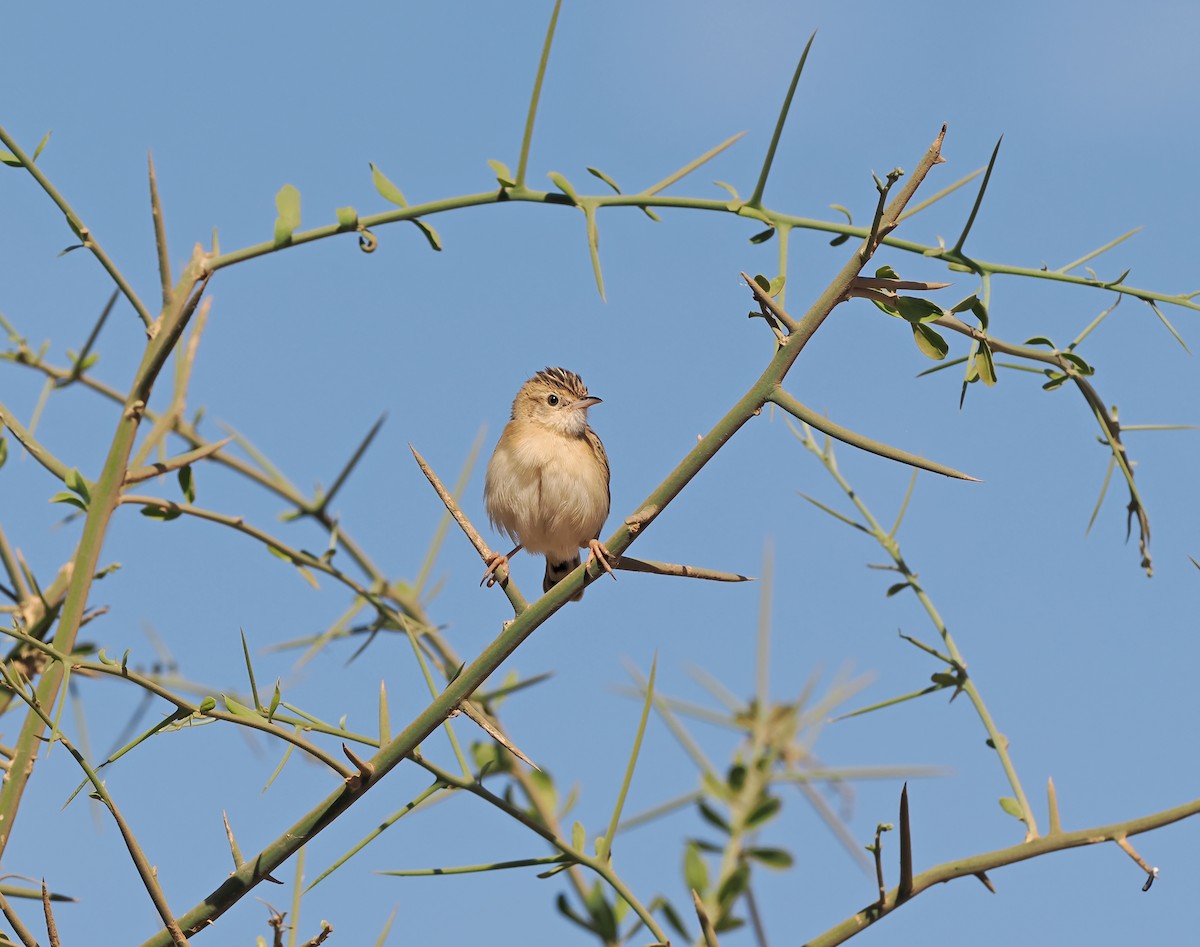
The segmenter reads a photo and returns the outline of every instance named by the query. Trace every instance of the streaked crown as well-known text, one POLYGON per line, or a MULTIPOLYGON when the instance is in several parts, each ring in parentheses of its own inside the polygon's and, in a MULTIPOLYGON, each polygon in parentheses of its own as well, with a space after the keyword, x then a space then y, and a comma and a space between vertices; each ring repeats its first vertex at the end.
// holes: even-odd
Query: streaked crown
POLYGON ((592 398, 579 375, 560 367, 548 367, 527 380, 517 394, 512 407, 512 420, 531 420, 574 436, 581 436, 587 428, 586 411, 589 406, 599 402, 599 398, 592 398))

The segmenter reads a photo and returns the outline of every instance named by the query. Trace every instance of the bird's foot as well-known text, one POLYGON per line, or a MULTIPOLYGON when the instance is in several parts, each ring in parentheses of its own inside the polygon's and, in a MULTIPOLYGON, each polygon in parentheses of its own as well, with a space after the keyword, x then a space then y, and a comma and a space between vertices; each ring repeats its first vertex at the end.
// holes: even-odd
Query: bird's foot
POLYGON ((587 561, 588 566, 594 560, 598 561, 604 570, 616 581, 616 577, 611 563, 619 562, 619 557, 611 555, 604 545, 597 539, 593 539, 588 542, 589 553, 587 561))
POLYGON ((505 578, 502 584, 503 588, 507 583, 507 573, 509 561, 509 556, 497 553, 492 553, 487 559, 487 568, 480 582, 480 587, 483 587, 485 583, 489 589, 497 582, 498 578, 495 571, 504 567, 506 574, 505 578))

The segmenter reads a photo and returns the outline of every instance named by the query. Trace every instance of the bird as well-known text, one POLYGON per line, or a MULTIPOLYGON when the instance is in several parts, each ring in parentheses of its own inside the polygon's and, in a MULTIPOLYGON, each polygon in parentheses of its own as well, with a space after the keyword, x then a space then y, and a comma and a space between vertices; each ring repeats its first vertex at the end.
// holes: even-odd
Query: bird
MULTIPOLYGON (((510 557, 522 549, 546 557, 543 591, 547 592, 581 564, 580 549, 589 549, 588 562, 595 558, 614 579, 610 556, 598 537, 610 510, 610 469, 603 443, 588 423, 587 410, 603 400, 591 395, 579 375, 561 367, 546 368, 525 381, 513 401, 512 412, 487 467, 484 492, 485 509, 492 526, 508 536, 518 545, 506 555, 490 554, 482 583, 494 584, 496 569, 507 566, 510 557)), ((582 589, 571 600, 582 599, 582 589)))

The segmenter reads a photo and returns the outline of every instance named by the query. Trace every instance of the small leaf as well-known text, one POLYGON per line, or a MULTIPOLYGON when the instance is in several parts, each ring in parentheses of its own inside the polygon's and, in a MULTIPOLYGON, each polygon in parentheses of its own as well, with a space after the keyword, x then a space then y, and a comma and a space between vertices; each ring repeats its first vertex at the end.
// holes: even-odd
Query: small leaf
POLYGON ((67 491, 61 491, 50 498, 49 502, 54 503, 63 503, 74 506, 87 513, 87 506, 79 497, 72 493, 67 491))
POLYGON ((683 941, 690 942, 692 938, 691 935, 683 925, 680 917, 670 902, 662 899, 660 906, 663 915, 667 922, 680 936, 683 941))
POLYGON ((585 828, 581 822, 575 821, 572 827, 572 847, 577 851, 584 851, 586 844, 586 832, 585 828))
POLYGON ((179 469, 178 474, 178 480, 182 492, 189 504, 195 502, 195 489, 192 469, 191 465, 187 465, 179 469))
POLYGON ((339 226, 346 229, 356 229, 358 225, 358 215, 356 210, 352 206, 338 207, 335 211, 339 226))
POLYGON ((1025 341, 1024 345, 1044 345, 1052 349, 1057 348, 1050 339, 1043 336, 1036 336, 1030 338, 1025 341))
POLYGON ((717 180, 712 183, 717 186, 721 187, 729 193, 731 200, 729 207, 730 210, 735 210, 744 203, 736 190, 733 186, 725 182, 717 180))
POLYGON ((886 597, 892 597, 910 586, 911 582, 903 581, 895 584, 889 587, 886 593, 886 597))
POLYGON ((373 163, 369 163, 372 173, 372 182, 380 196, 391 203, 403 208, 408 206, 408 202, 398 187, 391 182, 373 163))
POLYGON ((292 184, 285 184, 276 195, 275 199, 278 216, 275 222, 274 233, 274 243, 277 248, 289 243, 295 230, 301 225, 301 201, 300 192, 292 184))
POLYGON ((267 716, 268 720, 273 719, 274 715, 278 708, 281 702, 281 682, 277 680, 269 707, 267 716))
POLYGON ((767 796, 755 806, 745 821, 745 828, 749 829, 763 825, 777 814, 783 806, 780 798, 767 796))
POLYGON ((971 307, 971 311, 979 321, 981 327, 986 333, 989 323, 989 319, 986 306, 980 300, 976 299, 971 307))
POLYGON ((433 250, 440 252, 443 248, 440 236, 434 228, 421 219, 415 217, 412 222, 421 230, 433 250))
POLYGON ((618 194, 622 193, 620 188, 613 179, 603 172, 593 167, 588 167, 587 171, 607 184, 618 194))
POLYGON ((942 336, 928 325, 919 322, 911 324, 915 341, 921 352, 931 359, 938 360, 944 359, 949 349, 948 344, 942 336))
POLYGON ((685 881, 688 887, 702 896, 708 890, 709 884, 708 867, 695 842, 691 840, 685 848, 684 863, 685 881))
POLYGON ((1069 376, 1065 374, 1047 370, 1045 373, 1050 380, 1042 385, 1043 390, 1049 391, 1058 389, 1067 381, 1069 376))
POLYGON ((990 346, 987 341, 981 339, 978 343, 978 350, 973 361, 973 367, 980 379, 986 386, 990 387, 996 384, 997 378, 993 356, 990 346))
POLYGON ((1023 819, 1023 813, 1019 804, 1015 798, 1011 797, 1001 797, 998 801, 1003 811, 1012 816, 1019 819, 1023 819))
POLYGON ((756 274, 753 279, 761 289, 769 294, 770 290, 770 280, 762 274, 756 274))
POLYGON ((90 491, 87 482, 77 469, 73 468, 67 472, 64 481, 67 487, 82 498, 86 503, 90 501, 90 491))
POLYGON ((896 271, 889 265, 885 265, 880 267, 876 270, 875 275, 877 278, 884 279, 899 280, 900 278, 896 271))
POLYGON ((36 162, 41 153, 48 142, 52 132, 48 131, 35 148, 35 149, 31 157, 31 162, 36 162))
POLYGON ((3 467, 7 459, 7 454, 8 452, 6 439, 0 434, 0 468, 3 467))
POLYGON ((571 199, 572 203, 579 204, 578 196, 575 190, 568 180, 559 172, 552 171, 548 173, 548 177, 556 187, 571 199))
POLYGON ((749 242, 753 244, 761 244, 770 240, 775 234, 775 227, 770 227, 754 235, 749 238, 749 242))
POLYGON ((718 892, 717 900, 720 905, 727 910, 741 893, 745 891, 748 886, 750 878, 750 866, 743 863, 725 879, 718 892))
POLYGON ((731 766, 727 773, 727 783, 730 789, 735 793, 740 792, 744 785, 747 774, 747 770, 744 764, 738 763, 731 766))
POLYGON ((211 696, 207 696, 202 699, 198 709, 200 713, 210 713, 216 706, 216 700, 211 696))
POLYGON ((165 522, 173 520, 182 515, 182 511, 177 508, 169 507, 163 507, 152 505, 148 505, 141 508, 140 512, 142 515, 152 519, 157 519, 165 522))
POLYGON ((511 171, 505 163, 490 158, 487 163, 495 174, 499 183, 502 188, 510 188, 515 186, 515 180, 511 171))
MULTIPOLYGON (((831 204, 829 207, 844 214, 849 225, 853 226, 853 219, 851 213, 848 208, 838 204, 831 204)), ((835 237, 829 241, 829 246, 838 246, 847 242, 850 238, 850 234, 842 234, 835 237)))
POLYGON ((235 716, 243 716, 256 717, 260 715, 257 712, 241 704, 237 701, 227 695, 222 694, 222 698, 228 711, 235 716))
POLYGON ((1064 351, 1061 354, 1063 358, 1069 361, 1084 375, 1093 375, 1095 371, 1085 360, 1071 352, 1064 351))
POLYGON ((794 857, 784 849, 769 847, 765 848, 754 848, 746 850, 746 856, 759 862, 770 868, 781 870, 790 869, 794 864, 794 857))
POLYGON ((949 311, 955 314, 971 310, 978 301, 977 295, 973 294, 952 307, 949 311))
POLYGON ((903 319, 912 323, 921 323, 928 322, 941 317, 944 313, 940 306, 929 300, 917 297, 899 297, 892 303, 903 319))
POLYGON ((732 829, 726 819, 724 818, 703 800, 698 800, 698 808, 701 816, 711 825, 728 835, 732 835, 732 829))

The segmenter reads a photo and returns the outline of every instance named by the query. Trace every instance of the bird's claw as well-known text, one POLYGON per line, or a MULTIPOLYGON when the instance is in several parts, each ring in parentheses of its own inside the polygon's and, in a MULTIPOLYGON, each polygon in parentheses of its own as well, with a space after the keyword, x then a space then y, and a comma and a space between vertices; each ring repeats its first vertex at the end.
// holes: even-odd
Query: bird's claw
MULTIPOLYGON (((507 571, 509 561, 509 557, 502 554, 494 553, 486 559, 487 568, 480 582, 480 588, 485 584, 490 589, 498 580, 496 574, 496 570, 503 567, 507 571)), ((507 575, 502 583, 503 588, 507 583, 507 575)))
POLYGON ((591 539, 588 544, 589 552, 587 563, 588 566, 594 560, 598 561, 604 570, 616 581, 616 577, 610 561, 615 562, 619 562, 619 557, 613 556, 609 553, 605 546, 597 539, 591 539))

